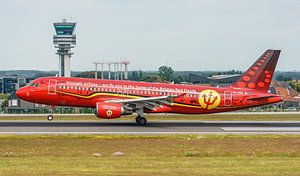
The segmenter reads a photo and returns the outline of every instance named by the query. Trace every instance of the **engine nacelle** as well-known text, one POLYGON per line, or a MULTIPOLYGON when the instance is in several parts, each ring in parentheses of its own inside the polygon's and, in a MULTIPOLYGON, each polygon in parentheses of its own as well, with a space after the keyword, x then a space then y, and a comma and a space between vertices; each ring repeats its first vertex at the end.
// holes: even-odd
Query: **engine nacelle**
POLYGON ((126 115, 131 114, 133 113, 125 109, 123 105, 119 103, 115 103, 101 102, 97 102, 96 107, 96 113, 97 117, 102 118, 108 119, 119 118, 122 116, 120 115, 126 115))

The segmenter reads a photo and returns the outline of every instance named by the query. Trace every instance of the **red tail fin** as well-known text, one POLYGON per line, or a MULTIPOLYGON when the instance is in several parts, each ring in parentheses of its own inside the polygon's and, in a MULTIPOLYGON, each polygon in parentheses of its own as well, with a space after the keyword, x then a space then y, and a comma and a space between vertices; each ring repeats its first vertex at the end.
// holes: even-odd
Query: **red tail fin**
POLYGON ((260 58, 246 71, 238 81, 232 84, 233 87, 254 89, 261 92, 266 92, 270 89, 269 88, 274 72, 280 53, 280 50, 274 50, 268 49, 270 50, 266 50, 260 58))

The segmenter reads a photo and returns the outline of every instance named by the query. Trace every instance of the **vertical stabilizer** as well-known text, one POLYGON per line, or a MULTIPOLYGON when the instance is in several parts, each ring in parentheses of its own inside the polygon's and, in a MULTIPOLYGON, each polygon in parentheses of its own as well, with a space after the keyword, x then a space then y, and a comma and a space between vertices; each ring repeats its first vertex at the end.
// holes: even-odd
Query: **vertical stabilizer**
POLYGON ((254 89, 261 92, 268 92, 269 88, 275 69, 280 53, 280 50, 276 50, 268 49, 262 55, 242 76, 239 80, 232 84, 233 87, 244 88, 254 89))

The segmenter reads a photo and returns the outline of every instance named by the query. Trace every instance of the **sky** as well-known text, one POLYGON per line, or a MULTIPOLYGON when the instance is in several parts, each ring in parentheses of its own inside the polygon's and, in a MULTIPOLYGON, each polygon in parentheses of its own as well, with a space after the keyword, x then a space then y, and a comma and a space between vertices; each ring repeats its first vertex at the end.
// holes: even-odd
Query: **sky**
POLYGON ((281 49, 282 53, 276 70, 285 71, 300 71, 300 1, 294 0, 179 0, 35 0, 0 0, 0 61, 1 59, 0 70, 58 70, 58 57, 52 41, 55 32, 52 23, 59 22, 64 18, 70 21, 77 22, 76 30, 77 44, 73 50, 74 54, 71 59, 71 69, 77 71, 94 70, 92 62, 101 61, 109 62, 111 61, 126 60, 130 61, 129 70, 157 70, 159 66, 164 65, 171 66, 174 70, 181 71, 237 70, 245 70, 267 49, 281 49))

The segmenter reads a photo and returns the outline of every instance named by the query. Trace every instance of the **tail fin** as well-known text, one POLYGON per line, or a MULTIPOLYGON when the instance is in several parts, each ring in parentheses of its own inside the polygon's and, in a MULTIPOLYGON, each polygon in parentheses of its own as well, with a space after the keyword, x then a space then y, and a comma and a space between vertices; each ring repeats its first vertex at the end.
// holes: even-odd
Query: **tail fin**
POLYGON ((280 53, 280 50, 275 50, 267 49, 262 55, 242 76, 239 80, 232 84, 233 87, 254 89, 261 92, 268 92, 269 88, 274 72, 280 53))

